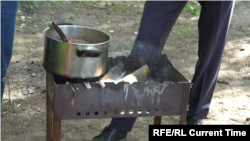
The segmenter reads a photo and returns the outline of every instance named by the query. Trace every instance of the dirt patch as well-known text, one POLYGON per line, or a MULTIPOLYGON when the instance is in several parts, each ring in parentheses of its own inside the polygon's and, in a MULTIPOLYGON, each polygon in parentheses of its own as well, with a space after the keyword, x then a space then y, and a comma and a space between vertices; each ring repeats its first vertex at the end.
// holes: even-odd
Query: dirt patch
MULTIPOLYGON (((105 3, 99 3, 99 5, 88 3, 83 4, 68 2, 64 5, 56 2, 46 2, 45 8, 39 8, 30 10, 30 5, 23 3, 17 15, 17 20, 13 56, 8 70, 11 92, 11 96, 16 110, 21 117, 28 140, 44 141, 46 137, 46 106, 45 83, 45 71, 42 65, 44 37, 42 32, 47 26, 47 22, 53 21, 57 23, 64 22, 69 22, 74 24, 93 27, 109 33, 112 37, 109 50, 109 56, 113 57, 125 55, 126 56, 130 53, 133 43, 137 35, 139 25, 143 9, 143 2, 115 2, 109 6, 105 3), (31 89, 35 94, 28 94, 31 89), (25 19, 20 18, 25 15, 25 19), (36 76, 32 75, 34 72, 36 76)), ((250 117, 250 108, 249 104, 250 96, 250 23, 249 15, 250 9, 250 2, 244 1, 237 1, 231 23, 225 50, 218 79, 229 83, 229 85, 222 83, 217 84, 211 105, 211 109, 207 119, 205 119, 205 124, 250 124, 246 119, 250 117)), ((166 54, 175 67, 191 81, 194 73, 195 64, 197 60, 198 42, 198 30, 197 25, 198 21, 198 17, 186 12, 182 12, 171 33, 166 43, 163 53, 166 54)), ((70 120, 62 121, 62 141, 70 141, 79 140, 84 141, 89 140, 101 132, 104 127, 108 125, 111 119, 95 119, 93 120, 86 119, 82 120, 70 120)), ((8 84, 6 84, 3 100, 2 110, 1 139, 7 141, 19 141, 23 139, 22 131, 19 120, 11 108, 9 102, 8 84)), ((139 117, 136 122, 133 129, 129 134, 129 140, 147 141, 148 125, 153 123, 153 117, 139 117)), ((163 117, 162 124, 178 124, 178 119, 177 115, 172 117, 163 117)))

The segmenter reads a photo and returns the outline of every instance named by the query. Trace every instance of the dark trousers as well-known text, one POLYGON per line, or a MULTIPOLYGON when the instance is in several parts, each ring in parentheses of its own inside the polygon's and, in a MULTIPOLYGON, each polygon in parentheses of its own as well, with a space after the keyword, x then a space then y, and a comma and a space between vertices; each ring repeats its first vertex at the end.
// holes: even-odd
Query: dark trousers
POLYGON ((2 101, 4 91, 5 83, 3 78, 6 76, 6 72, 10 63, 12 56, 13 49, 14 37, 15 29, 16 15, 18 8, 18 1, 1 1, 1 103, 2 101))
MULTIPOLYGON (((198 26, 199 32, 199 40, 198 44, 199 48, 198 53, 198 60, 195 69, 195 73, 192 80, 193 86, 190 92, 189 105, 190 105, 189 110, 187 113, 187 119, 194 116, 203 120, 208 115, 210 103, 212 98, 216 83, 224 49, 228 31, 233 9, 234 9, 234 1, 208 1, 210 2, 200 1, 201 8, 198 26)), ((187 2, 174 1, 176 2, 164 1, 155 2, 153 1, 146 1, 138 35, 135 41, 131 54, 138 55, 149 54, 147 55, 161 54, 169 34, 179 15, 187 2)), ((113 118, 109 126, 110 127, 120 131, 131 131, 136 118, 113 118)))

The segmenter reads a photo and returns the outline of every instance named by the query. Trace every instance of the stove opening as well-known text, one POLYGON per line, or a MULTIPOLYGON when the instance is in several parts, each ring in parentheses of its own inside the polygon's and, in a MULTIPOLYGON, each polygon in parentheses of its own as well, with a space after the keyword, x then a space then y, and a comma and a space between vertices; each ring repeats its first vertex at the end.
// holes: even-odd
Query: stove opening
POLYGON ((159 110, 157 109, 156 108, 155 113, 158 113, 159 110))
POLYGON ((138 114, 141 114, 142 112, 142 110, 138 110, 138 114))
POLYGON ((123 115, 125 114, 125 111, 123 110, 121 110, 120 114, 123 115))
POLYGON ((149 108, 146 112, 148 115, 150 112, 149 108))
POLYGON ((131 116, 133 114, 133 110, 130 110, 129 113, 131 116))

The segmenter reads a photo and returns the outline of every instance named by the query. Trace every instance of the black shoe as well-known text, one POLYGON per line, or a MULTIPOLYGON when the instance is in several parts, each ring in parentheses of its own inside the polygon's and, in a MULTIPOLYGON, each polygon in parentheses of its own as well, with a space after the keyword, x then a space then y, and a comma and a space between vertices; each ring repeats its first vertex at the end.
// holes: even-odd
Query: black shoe
POLYGON ((117 131, 116 129, 105 127, 104 129, 98 136, 94 137, 91 141, 127 141, 127 132, 117 131))
POLYGON ((192 117, 190 118, 186 121, 186 125, 202 125, 202 120, 197 118, 198 117, 192 117))

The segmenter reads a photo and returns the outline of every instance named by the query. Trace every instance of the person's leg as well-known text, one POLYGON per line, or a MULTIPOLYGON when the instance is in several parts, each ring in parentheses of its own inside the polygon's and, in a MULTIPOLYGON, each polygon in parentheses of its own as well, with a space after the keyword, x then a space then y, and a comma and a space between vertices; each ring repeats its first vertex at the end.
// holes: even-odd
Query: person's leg
POLYGON ((132 49, 131 52, 132 55, 150 55, 161 54, 164 46, 166 42, 168 36, 180 14, 187 2, 176 1, 170 2, 172 1, 147 1, 145 4, 143 15, 142 17, 138 35, 135 41, 132 49))
POLYGON ((198 46, 199 46, 198 54, 199 58, 196 65, 195 72, 192 82, 193 86, 190 92, 189 105, 190 105, 189 110, 187 113, 187 118, 196 117, 199 119, 203 119, 207 117, 209 110, 210 103, 212 98, 215 87, 217 80, 219 70, 226 41, 229 26, 234 6, 234 2, 230 1, 224 1, 204 2, 200 2, 201 6, 200 18, 198 23, 199 31, 199 42, 198 46))
MULTIPOLYGON (((161 53, 166 42, 168 36, 171 30, 179 16, 179 15, 186 4, 188 2, 182 2, 174 1, 176 2, 162 1, 155 2, 153 1, 147 1, 145 4, 144 11, 142 17, 138 35, 134 43, 131 53, 133 55, 150 55, 161 54, 161 53)), ((110 128, 114 128, 119 131, 124 131, 128 132, 131 131, 134 124, 136 120, 136 118, 113 118, 109 126, 110 128)))
POLYGON ((10 63, 10 62, 12 55, 13 46, 14 38, 15 27, 16 15, 18 7, 18 0, 17 2, 13 1, 1 1, 1 103, 3 98, 4 88, 5 84, 3 78, 6 74, 6 71, 10 63), (5 65, 6 63, 6 67, 5 65))

